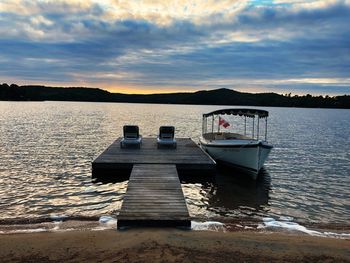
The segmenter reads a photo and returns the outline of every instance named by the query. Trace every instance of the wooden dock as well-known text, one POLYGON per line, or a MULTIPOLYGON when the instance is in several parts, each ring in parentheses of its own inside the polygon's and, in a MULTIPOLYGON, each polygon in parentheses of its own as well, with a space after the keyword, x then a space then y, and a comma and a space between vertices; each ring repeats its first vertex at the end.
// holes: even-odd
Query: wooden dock
POLYGON ((157 143, 155 138, 143 138, 141 149, 127 148, 120 148, 120 137, 92 162, 92 177, 114 176, 114 177, 125 174, 130 175, 132 169, 134 164, 175 164, 179 173, 192 174, 205 174, 212 173, 215 169, 215 161, 206 153, 190 138, 177 138, 177 149, 167 148, 163 148, 157 149, 157 143))
POLYGON ((126 175, 129 180, 127 191, 125 195, 120 213, 117 218, 118 220, 118 228, 130 226, 177 226, 190 227, 190 219, 178 174, 193 175, 199 176, 211 174, 215 171, 216 164, 214 160, 197 145, 194 141, 189 138, 177 138, 177 148, 157 148, 157 143, 155 138, 143 138, 141 148, 120 148, 120 142, 121 138, 119 138, 98 157, 92 162, 92 173, 93 177, 102 178, 106 176, 111 177, 123 177, 126 175))
POLYGON ((175 165, 158 165, 144 164, 142 165, 134 165, 129 181, 127 190, 118 219, 118 228, 130 226, 172 226, 176 227, 181 226, 186 227, 190 227, 190 218, 181 186, 176 169, 175 165))

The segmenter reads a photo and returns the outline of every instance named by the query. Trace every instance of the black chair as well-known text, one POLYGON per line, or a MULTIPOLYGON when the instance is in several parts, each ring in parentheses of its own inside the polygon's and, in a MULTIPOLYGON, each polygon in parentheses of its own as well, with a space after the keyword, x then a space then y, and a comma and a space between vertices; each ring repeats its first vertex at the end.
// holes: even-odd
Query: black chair
POLYGON ((157 138, 157 147, 159 148, 163 146, 168 147, 175 148, 177 147, 177 143, 175 137, 175 127, 173 126, 161 126, 159 129, 159 134, 157 138))
POLYGON ((123 128, 123 133, 124 137, 122 139, 120 143, 121 148, 132 147, 140 148, 142 143, 142 137, 139 133, 139 127, 136 125, 125 125, 123 128))

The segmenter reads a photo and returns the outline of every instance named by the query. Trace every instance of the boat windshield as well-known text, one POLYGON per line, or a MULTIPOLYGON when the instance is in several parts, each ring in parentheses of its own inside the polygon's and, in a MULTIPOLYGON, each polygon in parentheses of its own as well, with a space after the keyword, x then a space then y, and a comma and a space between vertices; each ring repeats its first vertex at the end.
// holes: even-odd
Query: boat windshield
POLYGON ((268 111, 256 109, 240 108, 234 108, 230 109, 226 109, 218 110, 208 113, 203 114, 202 134, 216 133, 237 133, 242 135, 246 138, 255 139, 263 139, 267 142, 267 119, 269 114, 268 111))

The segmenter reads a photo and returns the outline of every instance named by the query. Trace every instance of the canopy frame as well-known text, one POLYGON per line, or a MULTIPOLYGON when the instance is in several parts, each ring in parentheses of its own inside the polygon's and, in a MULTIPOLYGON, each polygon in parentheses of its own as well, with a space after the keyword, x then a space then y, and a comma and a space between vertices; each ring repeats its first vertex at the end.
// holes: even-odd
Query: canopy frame
MULTIPOLYGON (((247 118, 252 118, 252 139, 256 139, 259 140, 260 134, 260 119, 265 120, 265 141, 267 141, 267 119, 269 115, 268 111, 256 109, 246 108, 233 108, 229 109, 224 109, 218 110, 203 114, 202 130, 202 134, 208 133, 208 118, 210 123, 211 118, 211 133, 214 133, 214 124, 216 117, 223 115, 229 115, 244 116, 244 135, 247 136, 247 118), (255 118, 257 118, 257 122, 255 122, 255 118), (257 126, 256 128, 255 130, 255 126, 257 126), (256 129, 256 134, 255 132, 256 129)), ((220 132, 220 125, 218 125, 218 132, 220 132)))

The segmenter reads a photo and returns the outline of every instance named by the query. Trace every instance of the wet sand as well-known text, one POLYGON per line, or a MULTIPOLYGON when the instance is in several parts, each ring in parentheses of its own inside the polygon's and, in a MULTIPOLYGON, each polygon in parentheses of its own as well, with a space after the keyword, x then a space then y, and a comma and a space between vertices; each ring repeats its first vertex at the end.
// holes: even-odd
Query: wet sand
POLYGON ((255 232, 251 231, 239 232, 229 232, 189 231, 173 229, 132 229, 124 231, 111 230, 95 231, 82 231, 50 232, 23 234, 0 234, 0 262, 115 262, 297 262, 350 262, 350 240, 330 238, 324 238, 284 233, 255 232))

